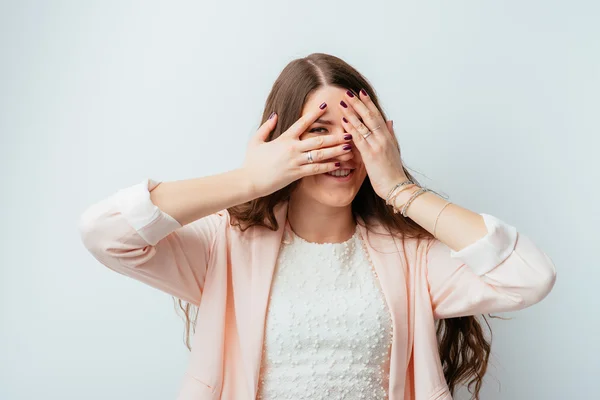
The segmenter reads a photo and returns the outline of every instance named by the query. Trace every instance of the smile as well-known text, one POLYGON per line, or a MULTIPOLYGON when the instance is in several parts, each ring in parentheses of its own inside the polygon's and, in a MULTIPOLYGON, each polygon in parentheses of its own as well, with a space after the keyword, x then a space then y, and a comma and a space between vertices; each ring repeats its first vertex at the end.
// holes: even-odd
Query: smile
POLYGON ((348 181, 353 176, 354 170, 355 169, 339 169, 341 170, 337 170, 323 174, 327 176, 327 177, 335 179, 337 181, 348 181))

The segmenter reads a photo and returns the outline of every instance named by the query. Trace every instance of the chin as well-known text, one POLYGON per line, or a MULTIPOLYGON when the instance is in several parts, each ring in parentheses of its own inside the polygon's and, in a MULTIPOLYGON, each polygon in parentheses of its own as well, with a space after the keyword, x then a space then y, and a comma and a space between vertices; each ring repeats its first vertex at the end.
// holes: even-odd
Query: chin
POLYGON ((340 207, 345 207, 351 204, 354 199, 356 195, 355 190, 350 193, 324 193, 320 196, 315 196, 314 198, 317 202, 327 206, 339 208, 340 207))

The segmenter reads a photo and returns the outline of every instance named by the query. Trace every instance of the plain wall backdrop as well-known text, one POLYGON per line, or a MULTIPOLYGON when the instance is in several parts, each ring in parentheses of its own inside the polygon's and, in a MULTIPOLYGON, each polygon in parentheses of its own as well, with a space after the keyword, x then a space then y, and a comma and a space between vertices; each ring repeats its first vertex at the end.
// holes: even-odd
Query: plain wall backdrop
POLYGON ((599 348, 599 180, 600 6, 594 1, 447 1, 243 2, 1 1, 0 5, 0 169, 1 173, 0 330, 0 399, 118 400, 175 398, 189 355, 183 344, 183 323, 175 312, 172 297, 109 270, 87 253, 78 236, 77 219, 87 206, 147 177, 159 180, 179 180, 222 172, 242 165, 248 138, 257 130, 266 97, 281 69, 292 59, 323 51, 344 58, 372 82, 395 128, 407 166, 425 186, 449 195, 451 201, 475 211, 496 215, 532 238, 555 262, 558 272, 556 287, 545 300, 529 309, 505 315, 511 320, 494 320, 493 357, 482 396, 483 400, 590 399, 598 395, 599 348))

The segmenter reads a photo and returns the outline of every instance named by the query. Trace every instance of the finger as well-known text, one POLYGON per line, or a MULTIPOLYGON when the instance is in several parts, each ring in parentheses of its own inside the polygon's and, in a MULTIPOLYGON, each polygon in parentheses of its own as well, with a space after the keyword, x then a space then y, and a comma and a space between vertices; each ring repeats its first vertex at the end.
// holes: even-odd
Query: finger
POLYGON ((267 140, 271 132, 272 132, 276 125, 278 117, 276 113, 272 113, 271 117, 264 122, 259 128, 254 137, 255 142, 263 143, 267 140))
MULTIPOLYGON (((347 161, 351 159, 355 156, 354 152, 351 151, 343 155, 338 156, 332 159, 332 160, 343 161, 347 161)), ((330 161, 328 160, 323 160, 326 161, 330 161)))
POLYGON ((346 97, 345 101, 341 101, 340 104, 342 107, 346 108, 348 107, 344 107, 344 104, 349 104, 355 112, 363 118, 368 114, 369 110, 366 106, 351 90, 346 90, 346 97))
POLYGON ((307 176, 320 174, 337 170, 341 167, 341 162, 337 161, 330 161, 332 162, 319 163, 305 164, 300 167, 300 172, 302 176, 307 176))
POLYGON ((389 132, 393 135, 394 135, 393 124, 393 120, 388 120, 390 121, 386 121, 386 125, 388 129, 389 132))
MULTIPOLYGON (((371 145, 367 142, 372 138, 373 135, 370 135, 369 138, 365 139, 362 134, 358 132, 354 126, 349 121, 349 120, 344 117, 342 119, 342 124, 345 130, 352 135, 355 146, 364 158, 370 150, 371 145)), ((356 116, 353 117, 356 118, 356 116)))
POLYGON ((343 110, 344 117, 342 119, 342 121, 344 126, 351 135, 356 139, 357 135, 364 136, 369 132, 369 128, 363 123, 353 110, 349 108, 343 110))
POLYGON ((373 129, 379 126, 383 123, 383 118, 380 112, 372 101, 362 89, 360 98, 356 96, 352 91, 348 90, 346 93, 346 100, 355 111, 361 118, 369 130, 373 129))
POLYGON ((310 125, 314 123, 316 119, 323 115, 327 109, 327 105, 324 101, 320 106, 314 109, 309 110, 305 115, 301 117, 282 134, 293 138, 298 138, 307 130, 310 125))
POLYGON ((297 146, 297 150, 304 152, 321 148, 326 147, 331 147, 342 143, 346 143, 352 140, 352 135, 348 133, 344 133, 339 135, 321 135, 298 141, 297 146))
POLYGON ((393 128, 393 121, 391 120, 387 121, 385 122, 387 123, 385 123, 389 133, 393 138, 395 135, 393 128))
POLYGON ((374 122, 380 122, 378 121, 383 120, 383 118, 380 111, 367 93, 363 88, 359 92, 359 97, 363 104, 364 104, 371 114, 371 118, 375 119, 376 121, 374 122))
MULTIPOLYGON (((334 147, 325 148, 314 150, 310 150, 313 162, 321 162, 350 153, 352 150, 352 145, 348 143, 344 143, 334 147)), ((303 165, 301 164, 309 163, 308 155, 308 151, 300 154, 297 159, 298 164, 303 165)))

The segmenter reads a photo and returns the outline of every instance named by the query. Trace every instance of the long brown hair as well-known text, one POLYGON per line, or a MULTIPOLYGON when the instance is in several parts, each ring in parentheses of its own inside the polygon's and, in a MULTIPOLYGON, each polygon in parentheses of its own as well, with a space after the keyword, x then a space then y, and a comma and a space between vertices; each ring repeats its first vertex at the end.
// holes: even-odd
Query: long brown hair
MULTIPOLYGON (((274 140, 289 128, 301 115, 301 111, 308 96, 315 90, 323 86, 334 86, 350 90, 357 94, 361 88, 365 89, 386 120, 386 116, 379 104, 376 93, 370 84, 356 69, 337 57, 322 53, 313 53, 306 57, 294 60, 287 65, 276 80, 266 101, 261 123, 265 122, 272 111, 278 113, 278 123, 267 140, 274 140)), ((466 383, 474 399, 479 399, 479 394, 490 355, 491 341, 487 341, 481 324, 477 316, 468 316, 437 321, 437 334, 440 356, 446 381, 452 394, 458 385, 466 383)), ((434 240, 433 235, 409 218, 394 213, 381 197, 376 194, 367 175, 351 206, 355 222, 360 215, 364 222, 374 218, 381 223, 392 233, 403 239, 434 240)), ((232 223, 243 230, 255 225, 274 230, 279 229, 274 212, 275 206, 283 201, 289 200, 291 194, 298 185, 297 181, 267 196, 228 208, 232 223)), ((197 315, 197 307, 178 299, 178 307, 184 314, 186 323, 185 344, 190 349, 190 330, 194 329, 197 315)), ((404 168, 407 177, 418 184, 417 180, 404 168)), ((484 316, 481 316, 490 330, 490 326, 484 316)))

